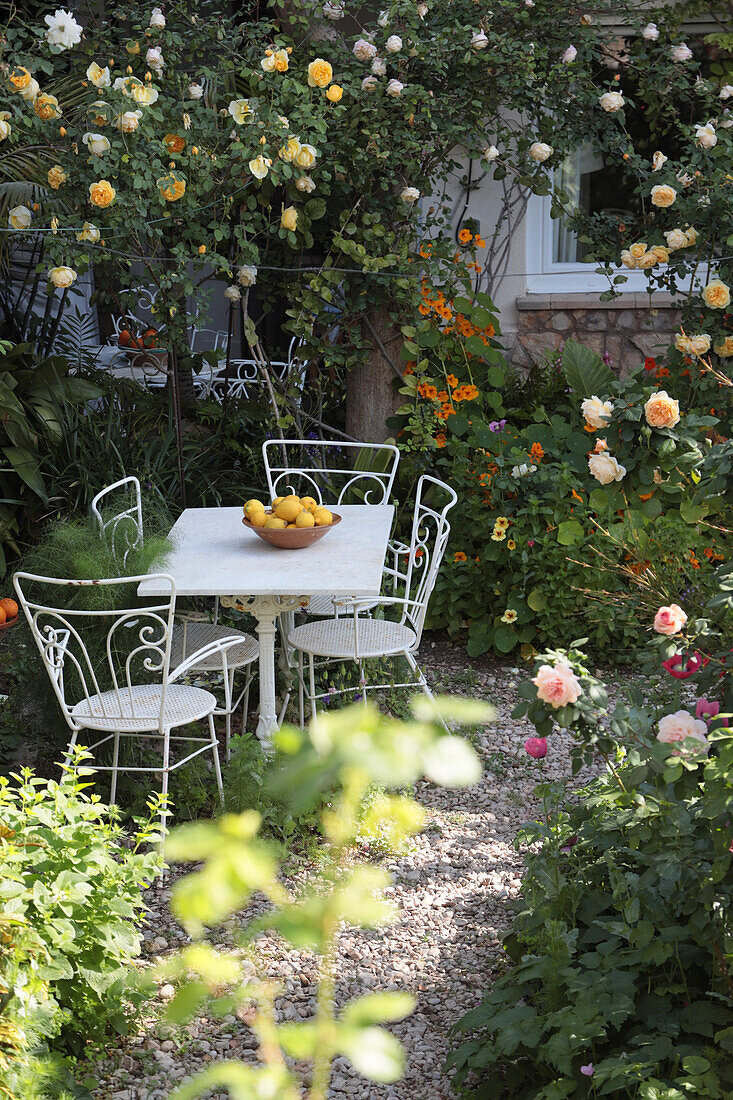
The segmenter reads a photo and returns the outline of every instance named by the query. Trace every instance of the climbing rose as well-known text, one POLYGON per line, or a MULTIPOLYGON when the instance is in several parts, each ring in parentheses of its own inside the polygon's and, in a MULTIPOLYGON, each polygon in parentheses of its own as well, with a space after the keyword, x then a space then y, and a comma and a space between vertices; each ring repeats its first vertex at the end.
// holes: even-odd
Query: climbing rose
POLYGON ((614 481, 621 481, 626 474, 626 469, 623 465, 619 464, 616 458, 606 453, 592 454, 588 460, 589 471, 591 475, 603 485, 607 485, 614 481))
POLYGON ((658 633, 670 637, 680 632, 688 621, 688 616, 679 605, 674 603, 668 606, 663 606, 659 608, 654 618, 653 629, 658 633))
POLYGON ((46 15, 45 20, 47 27, 45 35, 49 45, 56 46, 63 50, 71 48, 80 42, 82 35, 82 27, 75 19, 71 12, 61 9, 57 9, 54 15, 46 15))
POLYGON ((542 759, 547 755, 547 739, 543 737, 530 737, 525 741, 524 746, 526 752, 532 757, 537 760, 542 759))
POLYGON ((645 404, 644 409, 646 420, 650 426, 658 428, 670 428, 675 426, 680 422, 679 401, 670 397, 663 389, 651 395, 645 404))
POLYGON ((686 710, 679 710, 671 714, 667 715, 660 719, 658 726, 657 741, 668 744, 678 744, 688 738, 692 738, 704 744, 707 751, 706 723, 701 720, 693 718, 686 710))
POLYGON ((587 423, 594 428, 600 428, 607 427, 610 421, 614 408, 613 403, 609 401, 603 401, 595 395, 581 402, 581 411, 587 423))
POLYGON ((579 681, 570 667, 566 662, 558 661, 554 666, 542 664, 532 682, 537 688, 537 695, 540 700, 547 703, 556 709, 576 701, 582 692, 579 681))

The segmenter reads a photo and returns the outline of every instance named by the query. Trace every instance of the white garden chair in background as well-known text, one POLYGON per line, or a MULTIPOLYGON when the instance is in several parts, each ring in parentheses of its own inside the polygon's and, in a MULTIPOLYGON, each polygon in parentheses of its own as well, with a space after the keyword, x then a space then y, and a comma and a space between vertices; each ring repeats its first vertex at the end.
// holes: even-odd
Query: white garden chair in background
POLYGON ((421 639, 429 601, 445 551, 450 532, 447 514, 457 501, 457 495, 451 487, 429 475, 423 475, 418 483, 410 543, 407 554, 396 559, 396 565, 386 567, 385 572, 401 595, 383 595, 378 600, 346 598, 337 602, 343 614, 329 619, 313 620, 289 630, 286 643, 299 654, 300 720, 304 724, 303 695, 307 694, 314 718, 318 699, 350 690, 316 692, 315 658, 331 662, 354 662, 358 665, 360 689, 365 699, 367 691, 417 686, 432 700, 433 696, 416 658, 421 639), (364 671, 365 661, 387 657, 405 657, 415 679, 404 683, 367 683, 364 671), (396 620, 376 617, 375 611, 391 608, 401 611, 396 620), (304 677, 304 655, 308 656, 309 676, 307 688, 304 677))
MULTIPOLYGON (((229 378, 226 372, 226 334, 220 333, 221 340, 215 347, 222 355, 211 386, 211 397, 222 401, 226 393, 232 399, 244 398, 246 399, 259 394, 265 384, 260 367, 256 359, 232 358, 229 364, 229 378)), ((304 339, 294 336, 289 344, 287 356, 284 360, 268 360, 268 366, 275 378, 282 383, 296 376, 298 383, 298 388, 302 390, 306 363, 297 355, 304 339)))
MULTIPOLYGON (((223 676, 224 705, 218 703, 214 714, 225 717, 225 756, 229 761, 232 717, 241 703, 242 707, 242 731, 246 726, 250 688, 252 677, 252 665, 258 660, 259 650, 257 640, 249 633, 218 624, 218 599, 214 608, 214 619, 182 613, 174 628, 172 642, 172 660, 175 665, 187 660, 195 673, 223 676), (212 644, 232 637, 239 638, 239 646, 228 648, 226 666, 212 644), (245 682, 235 697, 235 677, 240 670, 245 670, 245 682)), ((143 542, 142 498, 139 478, 129 476, 99 491, 91 503, 90 509, 115 558, 124 565, 131 550, 143 542), (120 491, 125 492, 128 506, 116 513, 114 504, 107 510, 104 506, 114 494, 118 495, 118 508, 120 491)))
MULTIPOLYGON (((155 577, 170 593, 154 604, 107 608, 101 594, 106 592, 112 604, 114 589, 121 585, 135 586, 147 577, 69 580, 18 572, 14 577, 14 587, 65 719, 72 732, 66 762, 83 730, 103 734, 87 748, 91 751, 112 740, 112 765, 95 765, 96 770, 112 772, 110 802, 116 802, 118 772, 162 773, 162 794, 167 796, 170 773, 204 752, 211 752, 219 795, 223 806, 223 791, 214 718, 218 700, 209 691, 176 682, 201 660, 215 659, 227 675, 227 658, 241 644, 238 638, 222 638, 171 669, 175 594, 174 579, 163 573, 155 577), (121 738, 159 738, 162 762, 146 766, 119 765, 119 746, 121 738), (63 589, 65 593, 94 586, 98 609, 68 607, 39 602, 41 594, 63 589), (199 721, 208 722, 208 737, 197 737, 172 732, 199 721), (171 762, 171 746, 178 743, 197 746, 180 760, 171 762)), ((164 831, 168 812, 165 807, 160 816, 164 831)))

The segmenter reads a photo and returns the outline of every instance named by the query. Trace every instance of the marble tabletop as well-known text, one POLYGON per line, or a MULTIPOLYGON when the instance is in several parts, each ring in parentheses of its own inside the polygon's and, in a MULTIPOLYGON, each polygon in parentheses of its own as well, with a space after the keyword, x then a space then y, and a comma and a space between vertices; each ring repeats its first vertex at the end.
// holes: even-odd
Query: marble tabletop
MULTIPOLYGON (((166 558, 156 564, 153 571, 169 573, 173 576, 179 596, 286 596, 347 594, 357 596, 375 596, 381 591, 383 569, 394 512, 392 505, 341 505, 337 510, 343 521, 313 546, 298 550, 283 550, 270 546, 242 524, 242 508, 191 508, 184 511, 170 532, 173 548, 166 558)), ((152 581, 142 581, 138 590, 140 596, 160 596, 166 593, 152 581)))

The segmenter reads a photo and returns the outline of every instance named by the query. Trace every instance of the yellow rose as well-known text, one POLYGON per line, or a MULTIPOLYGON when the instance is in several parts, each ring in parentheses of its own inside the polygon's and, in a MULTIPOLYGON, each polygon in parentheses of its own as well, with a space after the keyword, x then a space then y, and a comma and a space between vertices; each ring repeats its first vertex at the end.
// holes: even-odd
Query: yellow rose
POLYGON ((250 161, 248 165, 250 171, 255 178, 260 179, 264 179, 267 175, 271 166, 271 159, 260 155, 250 161))
POLYGON ((284 207, 281 214, 281 226, 288 231, 295 231, 298 219, 298 213, 295 207, 290 206, 288 207, 284 207))
POLYGON ((647 249, 646 243, 640 242, 632 243, 628 250, 633 258, 637 260, 646 253, 647 249))
POLYGON ((137 56, 140 52, 140 43, 136 40, 129 40, 126 45, 126 51, 132 56, 137 56))
POLYGON ((186 143, 185 139, 179 135, 169 133, 164 136, 163 140, 171 154, 178 154, 182 152, 185 147, 186 143))
POLYGON ((652 204, 663 209, 670 206, 676 201, 677 193, 675 189, 668 185, 657 185, 651 188, 651 200, 652 204))
POLYGON ((157 185, 160 193, 166 202, 174 202, 183 197, 186 189, 186 181, 182 178, 169 175, 157 179, 157 185))
POLYGON ((289 163, 295 160, 301 148, 301 144, 297 137, 291 137, 279 151, 279 156, 285 161, 289 163))
POLYGON ((42 94, 37 96, 34 103, 34 110, 37 116, 43 120, 49 120, 61 117, 62 112, 59 108, 58 101, 55 96, 48 94, 42 94))
POLYGON ((30 227, 32 220, 31 210, 27 207, 23 205, 13 207, 9 210, 8 219, 8 226, 16 230, 25 230, 30 227))
POLYGON ((275 71, 275 59, 271 51, 260 62, 263 71, 269 73, 275 71))
POLYGON ((132 95, 136 102, 142 105, 149 106, 157 102, 159 97, 159 93, 157 89, 151 85, 137 84, 133 86, 132 95))
POLYGON ((651 395, 644 407, 645 416, 648 424, 653 427, 660 428, 668 428, 673 427, 680 421, 679 402, 671 397, 663 390, 651 395))
POLYGON ((311 145, 307 144, 303 144, 300 149, 296 157, 296 164, 301 168, 306 170, 311 168, 315 165, 317 156, 317 150, 311 145))
POLYGON ((276 51, 274 55, 275 69, 279 72, 284 72, 288 70, 289 66, 289 59, 287 50, 281 49, 276 51))
POLYGON ((89 222, 85 220, 82 230, 76 234, 78 242, 87 241, 93 243, 99 241, 101 235, 99 229, 89 222))
POLYGON ((101 127, 107 124, 108 120, 107 112, 109 111, 109 105, 103 101, 96 101, 90 105, 89 109, 94 125, 101 127))
POLYGON ((661 245, 657 245, 652 247, 649 251, 655 255, 657 262, 665 264, 669 262, 669 253, 668 249, 661 245))
POLYGON ((68 179, 67 175, 61 165, 55 164, 48 172, 47 177, 49 185, 54 189, 58 190, 68 179))
POLYGON ((18 66, 13 69, 8 78, 13 87, 20 91, 24 90, 30 85, 32 78, 30 71, 23 67, 18 66))
POLYGON ((90 202, 94 205, 100 208, 107 208, 115 201, 116 191, 109 181, 105 180, 101 180, 92 183, 89 187, 89 192, 90 202))
POLYGON ((716 278, 712 280, 703 290, 703 298, 708 307, 714 309, 724 309, 730 304, 731 300, 730 288, 721 280, 716 278))
POLYGON ((714 346, 715 353, 722 358, 725 358, 733 356, 733 336, 726 336, 722 342, 714 346))
POLYGON ((134 111, 126 111, 116 117, 115 122, 116 127, 125 133, 130 133, 136 131, 143 113, 139 110, 134 111))
POLYGON ((110 86, 111 80, 109 68, 106 65, 103 69, 96 62, 92 62, 86 71, 87 78, 96 88, 106 87, 110 86))
POLYGON ((330 102, 337 103, 342 99, 343 93, 343 89, 341 86, 334 84, 326 90, 326 97, 330 102))
POLYGON ((66 266, 58 266, 49 269, 49 279, 55 287, 65 289, 71 286, 78 276, 75 270, 66 266))
POLYGON ((252 116, 252 111, 250 106, 249 99, 238 99, 230 102, 228 106, 228 111, 234 121, 238 125, 242 125, 246 120, 252 116))
POLYGON ((29 103, 34 103, 36 98, 40 93, 40 87, 38 81, 32 78, 27 86, 20 90, 21 96, 29 103))
POLYGON ((689 343, 690 353, 699 356, 706 354, 709 350, 711 346, 711 337, 707 334, 699 334, 689 338, 689 343))
POLYGON ((317 58, 308 65, 308 84, 312 87, 317 86, 323 88, 327 86, 333 78, 333 71, 330 63, 321 58, 317 58))
POLYGON ((0 118, 0 141, 6 140, 10 135, 12 131, 11 124, 7 117, 3 118, 0 118))
POLYGON ((656 256, 653 251, 647 251, 636 261, 639 269, 646 270, 654 266, 658 261, 656 256))

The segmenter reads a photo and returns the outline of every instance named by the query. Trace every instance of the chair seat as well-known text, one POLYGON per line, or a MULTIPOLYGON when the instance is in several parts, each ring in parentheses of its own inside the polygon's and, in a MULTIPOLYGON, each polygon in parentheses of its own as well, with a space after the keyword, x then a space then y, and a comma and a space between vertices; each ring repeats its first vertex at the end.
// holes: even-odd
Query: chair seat
MULTIPOLYGON (((309 604, 303 610, 307 615, 315 617, 330 617, 338 615, 342 616, 350 614, 343 606, 337 607, 334 600, 345 600, 351 598, 345 594, 341 596, 330 596, 324 595, 311 597, 309 604)), ((360 608, 363 613, 371 608, 379 605, 379 600, 375 599, 373 604, 366 604, 360 599, 360 608)))
POLYGON ((379 657, 412 650, 417 642, 416 633, 405 625, 386 620, 363 618, 358 619, 358 656, 356 652, 356 638, 353 614, 341 618, 310 622, 295 628, 288 636, 288 643, 297 649, 318 656, 348 659, 379 657))
MULTIPOLYGON (((160 729, 161 685, 152 684, 122 688, 119 692, 106 691, 82 700, 71 711, 72 720, 80 727, 111 732, 152 732, 160 729)), ((216 696, 205 690, 178 684, 170 684, 166 689, 163 725, 172 728, 202 719, 212 714, 217 705, 216 696)))
MULTIPOLYGON (((171 669, 175 668, 183 661, 205 646, 213 642, 235 637, 241 638, 241 644, 227 650, 227 665, 229 670, 243 667, 258 659, 259 647, 256 639, 245 632, 212 623, 191 621, 185 624, 185 653, 183 652, 184 624, 175 623, 173 634, 171 656, 171 669)), ((214 653, 192 666, 192 671, 223 673, 223 659, 221 653, 214 653)))

